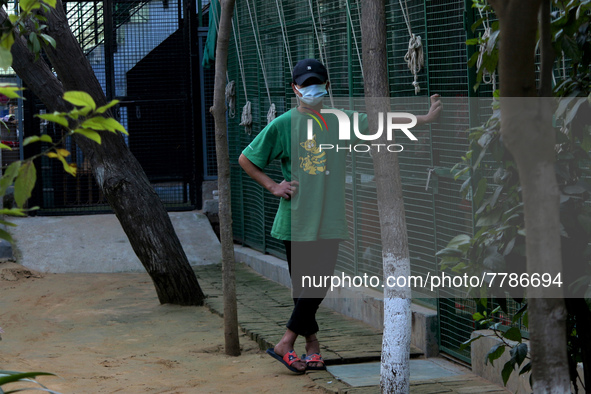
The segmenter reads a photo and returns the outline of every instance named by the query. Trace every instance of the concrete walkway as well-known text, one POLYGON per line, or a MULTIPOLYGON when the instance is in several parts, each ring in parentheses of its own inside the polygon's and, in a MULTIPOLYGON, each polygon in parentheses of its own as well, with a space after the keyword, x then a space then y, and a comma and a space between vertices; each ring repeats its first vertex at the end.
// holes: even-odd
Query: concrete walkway
MULTIPOLYGON (((15 255, 21 263, 32 269, 44 273, 102 273, 125 272, 146 272, 135 254, 119 222, 113 213, 100 215, 68 216, 42 216, 15 218, 8 220, 18 225, 9 229, 16 243, 15 255)), ((221 262, 221 251, 219 242, 206 216, 195 212, 171 212, 169 215, 181 243, 191 265, 215 264, 221 262)))
MULTIPOLYGON (((241 329, 257 342, 262 350, 275 345, 280 339, 285 330, 285 323, 289 317, 293 303, 288 289, 259 275, 244 264, 237 264, 236 271, 238 310, 238 318, 241 329)), ((321 306, 317 318, 321 330, 318 335, 323 356, 329 366, 375 361, 380 360, 382 336, 381 332, 360 321, 349 318, 321 306)), ((424 394, 447 393, 498 393, 507 391, 473 374, 467 369, 439 358, 435 361, 441 368, 451 372, 445 376, 429 377, 430 371, 426 370, 419 374, 421 379, 413 379, 411 366, 411 393, 424 394)), ((223 303, 221 285, 221 265, 216 265, 193 267, 199 278, 200 284, 207 295, 206 304, 213 312, 223 315, 223 303)), ((379 393, 379 377, 363 386, 354 387, 339 380, 328 371, 310 371, 306 374, 320 387, 329 393, 379 393)), ((411 348, 411 359, 419 361, 422 354, 418 348, 411 348)), ((296 342, 296 352, 299 356, 304 353, 304 343, 296 342)), ((278 363, 276 368, 285 368, 278 363)), ((423 359, 422 363, 434 359, 423 359)), ((427 369, 424 365, 418 368, 427 369)), ((362 371, 363 376, 368 373, 362 371)), ((434 371, 438 368, 430 368, 434 371)))

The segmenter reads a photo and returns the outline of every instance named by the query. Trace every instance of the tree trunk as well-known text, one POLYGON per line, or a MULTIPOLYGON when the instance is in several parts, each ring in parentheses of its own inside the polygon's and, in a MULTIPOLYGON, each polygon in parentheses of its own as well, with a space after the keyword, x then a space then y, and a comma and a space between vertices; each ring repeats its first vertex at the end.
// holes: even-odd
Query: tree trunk
MULTIPOLYGON (((500 24, 499 68, 502 123, 501 131, 505 145, 515 159, 522 188, 526 229, 526 253, 528 273, 550 273, 553 279, 561 270, 561 251, 559 207, 559 192, 554 171, 555 151, 555 136, 551 121, 553 110, 549 99, 537 98, 534 56, 538 21, 537 16, 542 0, 516 0, 504 1, 492 0, 492 4, 497 14, 500 24)), ((528 288, 528 305, 530 345, 532 359, 533 389, 534 393, 570 393, 568 363, 566 345, 566 310, 564 302, 562 288, 545 289, 543 295, 540 288, 528 288)), ((547 81, 543 81, 542 86, 547 86, 547 81)))
POLYGON ((239 335, 237 317, 236 286, 235 282, 233 234, 232 227, 230 169, 227 134, 225 92, 228 50, 228 45, 232 26, 231 22, 234 8, 235 0, 222 0, 221 5, 221 13, 218 31, 215 66, 214 101, 210 110, 214 117, 218 176, 219 206, 220 234, 222 249, 223 292, 224 300, 225 350, 227 355, 236 356, 240 355, 239 335))
MULTIPOLYGON (((381 231, 383 266, 384 279, 390 276, 399 276, 408 277, 410 273, 410 264, 402 188, 397 155, 383 150, 377 153, 374 149, 373 157, 381 231)), ((384 286, 384 326, 381 363, 381 389, 383 393, 409 393, 409 365, 411 330, 411 297, 410 288, 391 288, 384 286)), ((389 89, 387 67, 385 4, 384 0, 362 1, 362 39, 365 91, 369 125, 369 130, 378 130, 378 112, 389 112, 389 89)), ((386 141, 384 132, 382 140, 377 143, 390 144, 395 141, 386 141)))
MULTIPOLYGON (((204 296, 175 232, 167 212, 151 185, 139 163, 128 149, 121 135, 108 132, 101 132, 102 144, 98 144, 82 136, 74 135, 75 141, 91 164, 96 179, 129 239, 131 246, 153 280, 160 302, 184 305, 202 305, 204 296)), ((60 80, 55 77, 47 65, 41 60, 36 61, 21 37, 17 39, 12 49, 14 69, 28 87, 47 107, 49 111, 69 111, 71 106, 61 98, 65 90, 78 90, 88 92, 99 106, 108 102, 93 70, 68 26, 62 3, 58 0, 55 8, 47 16, 47 33, 56 40, 57 48, 44 48, 60 80)), ((3 9, 0 13, 0 21, 6 19, 6 13, 3 9)))

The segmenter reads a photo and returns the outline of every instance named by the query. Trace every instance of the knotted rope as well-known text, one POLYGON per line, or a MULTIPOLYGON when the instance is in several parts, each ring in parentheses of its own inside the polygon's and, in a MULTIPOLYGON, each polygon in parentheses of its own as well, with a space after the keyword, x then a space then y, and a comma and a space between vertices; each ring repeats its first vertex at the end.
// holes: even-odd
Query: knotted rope
MULTIPOLYGON (((485 52, 487 52, 489 56, 492 52, 493 47, 491 45, 490 50, 487 50, 487 43, 490 38, 492 33, 492 29, 488 23, 488 12, 486 18, 483 23, 485 28, 484 32, 481 38, 481 43, 479 46, 479 54, 476 65, 478 73, 482 69, 482 82, 485 84, 492 84, 493 93, 496 89, 496 69, 491 73, 485 66, 483 69, 483 57, 485 52)), ((479 8, 480 17, 482 17, 482 13, 479 8)))
POLYGON ((412 84, 415 90, 415 94, 417 94, 421 91, 418 81, 418 74, 422 69, 424 65, 424 56, 422 44, 421 37, 417 35, 412 34, 409 43, 408 50, 404 58, 407 63, 407 65, 414 77, 412 84))
POLYGON ((229 118, 234 118, 235 116, 235 81, 233 80, 227 83, 225 90, 225 100, 227 104, 228 108, 228 114, 229 118))
POLYGON ((245 128, 245 132, 249 135, 251 134, 252 130, 252 121, 251 106, 251 102, 247 101, 243 109, 241 117, 241 123, 238 125, 246 127, 245 128))
POLYGON ((267 123, 269 123, 276 118, 276 111, 275 104, 273 103, 271 103, 271 105, 267 114, 267 123))
POLYGON ((403 15, 409 32, 410 38, 407 52, 404 57, 404 59, 407 63, 407 65, 414 77, 412 84, 415 90, 415 94, 417 94, 421 91, 418 81, 418 74, 422 69, 424 65, 424 55, 421 37, 412 33, 406 0, 405 1, 405 5, 402 4, 402 0, 399 0, 403 15))
MULTIPOLYGON (((267 115, 268 123, 275 118, 275 106, 272 102, 269 88, 265 64, 263 54, 263 50, 262 45, 259 41, 260 34, 259 32, 257 16, 256 9, 252 13, 248 0, 246 2, 248 10, 253 31, 253 35, 255 39, 255 43, 263 77, 268 97, 269 102, 271 106, 267 115)), ((253 2, 253 8, 256 6, 253 2)))

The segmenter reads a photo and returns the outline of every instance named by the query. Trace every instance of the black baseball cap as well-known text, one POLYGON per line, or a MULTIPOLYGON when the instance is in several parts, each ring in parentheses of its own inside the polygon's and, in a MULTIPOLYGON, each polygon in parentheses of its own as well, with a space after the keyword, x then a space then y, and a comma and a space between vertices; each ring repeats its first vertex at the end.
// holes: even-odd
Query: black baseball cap
POLYGON ((324 65, 315 59, 303 59, 296 64, 293 69, 292 75, 293 81, 297 85, 302 85, 307 79, 312 78, 317 78, 323 83, 328 80, 328 75, 327 70, 324 65))

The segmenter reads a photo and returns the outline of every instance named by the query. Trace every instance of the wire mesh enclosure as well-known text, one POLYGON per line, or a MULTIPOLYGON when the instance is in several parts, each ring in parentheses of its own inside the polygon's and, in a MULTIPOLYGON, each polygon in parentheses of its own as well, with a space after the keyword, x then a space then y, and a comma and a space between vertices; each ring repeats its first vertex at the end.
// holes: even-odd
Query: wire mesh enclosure
MULTIPOLYGON (((116 99, 120 101, 114 114, 129 133, 124 140, 142 166, 155 190, 168 209, 192 209, 201 204, 199 183, 203 178, 201 160, 203 153, 201 136, 202 125, 194 120, 201 116, 193 110, 200 107, 201 97, 194 94, 202 83, 198 74, 197 14, 185 17, 184 10, 188 3, 181 0, 106 0, 102 1, 64 1, 64 6, 72 32, 78 40, 108 99, 116 99)), ((42 188, 37 188, 36 202, 41 208, 39 214, 72 214, 106 212, 109 208, 93 178, 90 166, 72 138, 68 137, 65 145, 72 153, 67 160, 77 166, 77 178, 72 177, 59 169, 59 165, 43 159, 41 165, 42 188)), ((42 104, 34 99, 26 108, 26 130, 50 134, 60 138, 62 131, 49 124, 41 123, 33 116, 46 110, 42 104)))
MULTIPOLYGON (((442 120, 432 125, 412 128, 419 141, 408 145, 399 157, 408 232, 412 274, 438 274, 437 253, 457 234, 474 234, 474 211, 471 199, 461 197, 460 188, 464 179, 455 180, 450 170, 468 150, 468 129, 484 118, 475 116, 467 97, 492 93, 486 86, 477 94, 473 92, 474 70, 468 68, 467 63, 473 49, 465 45, 472 32, 466 29, 474 19, 471 3, 463 0, 392 0, 387 2, 386 15, 387 23, 388 67, 391 97, 415 96, 414 78, 403 58, 408 49, 410 34, 421 35, 426 63, 416 79, 425 102, 406 109, 414 113, 427 113, 429 95, 437 93, 452 100, 446 105, 442 120)), ((282 245, 269 235, 278 201, 247 176, 236 163, 240 153, 267 124, 266 114, 272 102, 280 115, 291 108, 291 69, 298 60, 311 57, 322 61, 327 66, 333 96, 361 97, 364 93, 361 53, 361 0, 307 0, 299 2, 283 0, 246 0, 236 4, 230 47, 228 79, 236 82, 236 117, 229 120, 234 234, 238 241, 253 248, 280 256, 284 253, 282 245), (239 125, 241 110, 248 100, 251 104, 253 124, 251 134, 239 125)), ((341 244, 338 269, 348 274, 382 275, 380 232, 372 161, 369 156, 351 155, 347 163, 347 217, 352 238, 341 244)), ((474 329, 472 315, 476 310, 475 303, 448 291, 414 291, 413 299, 438 309, 440 319, 440 349, 465 361, 470 361, 470 349, 460 350, 460 346, 474 329)), ((276 182, 282 180, 279 163, 264 169, 276 182)))

